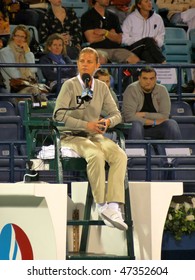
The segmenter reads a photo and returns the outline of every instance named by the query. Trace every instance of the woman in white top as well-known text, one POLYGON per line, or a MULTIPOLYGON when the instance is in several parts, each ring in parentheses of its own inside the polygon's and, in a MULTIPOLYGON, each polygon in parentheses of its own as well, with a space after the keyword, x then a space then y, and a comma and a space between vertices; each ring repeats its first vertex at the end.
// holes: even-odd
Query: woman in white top
POLYGON ((151 0, 135 0, 135 4, 134 9, 131 14, 127 16, 123 23, 122 27, 123 33, 122 38, 122 42, 126 48, 136 54, 139 58, 143 60, 147 63, 166 63, 165 58, 162 52, 162 48, 164 41, 165 29, 163 21, 161 17, 152 10, 152 4, 151 0))

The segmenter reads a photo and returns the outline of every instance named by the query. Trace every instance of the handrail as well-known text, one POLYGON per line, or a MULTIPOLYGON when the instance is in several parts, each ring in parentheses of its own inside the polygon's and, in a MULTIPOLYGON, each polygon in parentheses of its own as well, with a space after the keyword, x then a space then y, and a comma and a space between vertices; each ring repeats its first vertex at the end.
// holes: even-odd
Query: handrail
MULTIPOLYGON (((177 91, 177 99, 180 100, 182 99, 182 87, 181 89, 182 81, 182 69, 188 69, 195 68, 195 63, 168 63, 166 64, 147 64, 148 65, 154 68, 160 68, 165 69, 176 68, 177 70, 177 79, 178 81, 177 86, 178 84, 177 91)), ((138 68, 139 69, 146 67, 146 64, 121 64, 109 63, 111 64, 105 64, 100 67, 118 70, 117 90, 117 94, 119 98, 119 101, 122 101, 122 71, 127 68, 134 69, 138 68)), ((27 63, 23 64, 9 63, 0 63, 0 68, 5 67, 15 67, 19 68, 23 67, 36 68, 51 67, 51 64, 39 64, 27 63)), ((57 69, 58 76, 57 74, 57 86, 58 84, 57 92, 59 92, 61 84, 60 82, 61 80, 61 70, 64 66, 65 65, 55 64, 55 68, 57 69)), ((75 64, 67 64, 66 67, 67 68, 77 67, 78 66, 74 63, 75 64)))

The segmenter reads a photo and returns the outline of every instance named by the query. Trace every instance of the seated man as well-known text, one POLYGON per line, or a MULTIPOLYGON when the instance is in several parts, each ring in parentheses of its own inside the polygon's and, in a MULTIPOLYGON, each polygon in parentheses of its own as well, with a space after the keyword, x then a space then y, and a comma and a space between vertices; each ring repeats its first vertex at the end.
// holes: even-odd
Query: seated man
POLYGON ((127 157, 124 151, 115 143, 110 139, 104 136, 104 134, 109 126, 113 127, 122 121, 121 115, 107 85, 102 81, 93 78, 93 74, 100 67, 98 53, 93 49, 88 47, 81 50, 77 63, 78 72, 79 74, 75 77, 65 81, 56 100, 54 112, 54 119, 65 122, 65 127, 59 127, 61 135, 61 147, 65 146, 70 148, 77 152, 80 156, 86 159, 87 165, 87 173, 95 203, 97 204, 97 209, 100 217, 104 220, 105 224, 111 227, 115 227, 121 230, 127 230, 128 226, 124 221, 121 212, 121 207, 124 203, 124 182, 127 163, 127 157), (105 169, 105 162, 109 164, 108 183, 105 183, 106 178, 105 169), (107 118, 101 118, 102 109, 106 112, 107 118))
POLYGON ((123 48, 121 44, 122 42, 122 31, 118 17, 113 13, 106 9, 109 5, 109 0, 93 0, 91 3, 95 5, 81 16, 81 25, 82 31, 86 41, 90 44, 90 47, 103 50, 107 52, 109 61, 113 62, 122 63, 126 63, 135 64, 139 62, 140 60, 135 54, 130 51, 123 48))
POLYGON ((171 104, 169 95, 165 86, 158 84, 157 83, 156 71, 150 67, 146 67, 141 70, 137 81, 129 85, 126 89, 123 95, 123 106, 122 111, 124 122, 132 122, 132 127, 127 138, 132 139, 145 139, 143 138, 162 139, 177 140, 181 139, 181 133, 178 125, 176 121, 172 119, 169 119, 171 104))

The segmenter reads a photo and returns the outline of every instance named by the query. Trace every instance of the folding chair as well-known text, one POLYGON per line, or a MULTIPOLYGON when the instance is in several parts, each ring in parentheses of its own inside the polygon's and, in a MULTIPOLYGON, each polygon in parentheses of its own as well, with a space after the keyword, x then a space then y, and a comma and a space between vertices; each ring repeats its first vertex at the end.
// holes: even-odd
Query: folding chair
POLYGON ((181 131, 183 141, 184 140, 195 140, 195 117, 193 114, 192 108, 191 107, 187 102, 183 101, 172 101, 171 104, 171 118, 177 121, 181 131))
MULTIPOLYGON (((60 136, 57 127, 61 125, 64 126, 64 123, 56 122, 52 121, 52 115, 56 101, 49 101, 46 107, 42 108, 33 108, 32 100, 27 100, 25 103, 25 119, 24 123, 26 128, 27 148, 28 160, 30 161, 35 158, 36 150, 38 145, 45 143, 46 140, 52 140, 55 148, 55 158, 48 161, 50 171, 55 169, 56 179, 58 183, 64 183, 63 173, 66 171, 76 171, 81 172, 84 177, 84 180, 87 181, 86 168, 86 162, 84 158, 76 158, 68 157, 62 158, 60 150, 60 136)), ((94 255, 89 256, 86 252, 88 239, 89 227, 96 225, 100 226, 104 225, 103 221, 97 220, 90 220, 90 216, 93 200, 90 184, 88 183, 87 193, 84 212, 84 216, 83 220, 71 220, 66 223, 69 225, 73 225, 75 226, 82 225, 82 231, 79 251, 77 255, 69 253, 68 252, 67 259, 134 259, 133 237, 132 232, 132 226, 128 180, 126 175, 125 182, 125 219, 129 227, 126 232, 127 248, 127 256, 105 255, 94 255)), ((119 126, 113 129, 117 133, 119 145, 125 150, 125 139, 119 125, 119 126)))

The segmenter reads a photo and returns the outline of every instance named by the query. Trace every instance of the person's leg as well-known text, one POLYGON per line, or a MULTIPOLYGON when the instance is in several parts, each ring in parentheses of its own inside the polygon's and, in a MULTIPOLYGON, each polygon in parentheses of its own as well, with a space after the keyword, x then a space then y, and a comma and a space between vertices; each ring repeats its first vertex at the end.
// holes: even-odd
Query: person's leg
POLYGON ((149 37, 146 37, 142 39, 129 46, 125 47, 129 50, 135 54, 142 60, 148 63, 162 63, 166 60, 162 53, 161 49, 159 48, 154 39, 149 37))
POLYGON ((171 119, 168 120, 163 123, 164 137, 164 139, 177 140, 178 140, 182 139, 181 132, 178 124, 175 120, 171 119))
POLYGON ((140 61, 140 58, 132 52, 124 48, 119 48, 115 49, 102 49, 108 53, 108 57, 111 62, 124 63, 136 64, 137 63, 140 61))
POLYGON ((156 127, 151 127, 147 129, 145 129, 145 137, 150 137, 153 139, 161 139, 174 140, 178 140, 182 139, 181 132, 177 122, 175 120, 171 119, 165 121, 159 125, 154 126, 156 127))
POLYGON ((175 25, 180 23, 183 24, 184 23, 181 17, 181 12, 177 12, 179 13, 175 13, 170 19, 170 22, 175 25))
POLYGON ((124 183, 125 175, 127 164, 127 157, 124 151, 119 148, 113 141, 101 135, 95 135, 97 136, 87 138, 83 137, 75 137, 69 136, 61 140, 62 146, 66 146, 71 148, 75 151, 82 157, 86 159, 87 163, 87 169, 88 179, 91 185, 93 196, 98 208, 98 212, 101 218, 104 220, 105 224, 111 227, 115 227, 121 230, 127 230, 128 226, 124 221, 121 212, 119 208, 119 204, 124 202, 124 183), (107 191, 106 192, 105 179, 105 161, 108 161, 110 167, 107 191), (108 199, 108 204, 106 200, 106 199, 108 199))
POLYGON ((163 63, 167 60, 166 59, 162 53, 161 49, 159 47, 153 38, 152 38, 146 37, 148 38, 144 38, 145 46, 141 59, 142 59, 149 63, 163 63))
POLYGON ((105 157, 105 161, 108 163, 109 167, 107 183, 106 198, 106 205, 98 205, 98 211, 100 216, 104 221, 106 225, 116 227, 121 230, 127 230, 128 226, 126 225, 122 216, 120 204, 124 204, 125 200, 124 183, 127 166, 127 155, 118 145, 108 138, 104 137, 101 135, 96 135, 91 138, 94 144, 98 146, 99 150, 103 151, 105 157))
POLYGON ((79 137, 70 136, 66 137, 61 140, 61 145, 65 147, 70 147, 82 157, 86 159, 87 163, 87 171, 88 179, 90 183, 92 190, 93 195, 95 203, 104 203, 106 202, 105 191, 105 158, 103 153, 99 148, 98 146, 94 144, 91 140, 85 137, 79 137))
POLYGON ((113 202, 124 203, 124 182, 127 165, 127 156, 125 152, 115 143, 110 139, 105 137, 103 138, 98 135, 94 137, 93 142, 95 144, 103 151, 105 159, 109 166, 108 177, 107 191, 106 196, 106 201, 109 202, 113 202))
POLYGON ((128 135, 128 139, 144 139, 144 129, 143 124, 139 121, 133 121, 132 124, 132 126, 129 131, 128 135))

